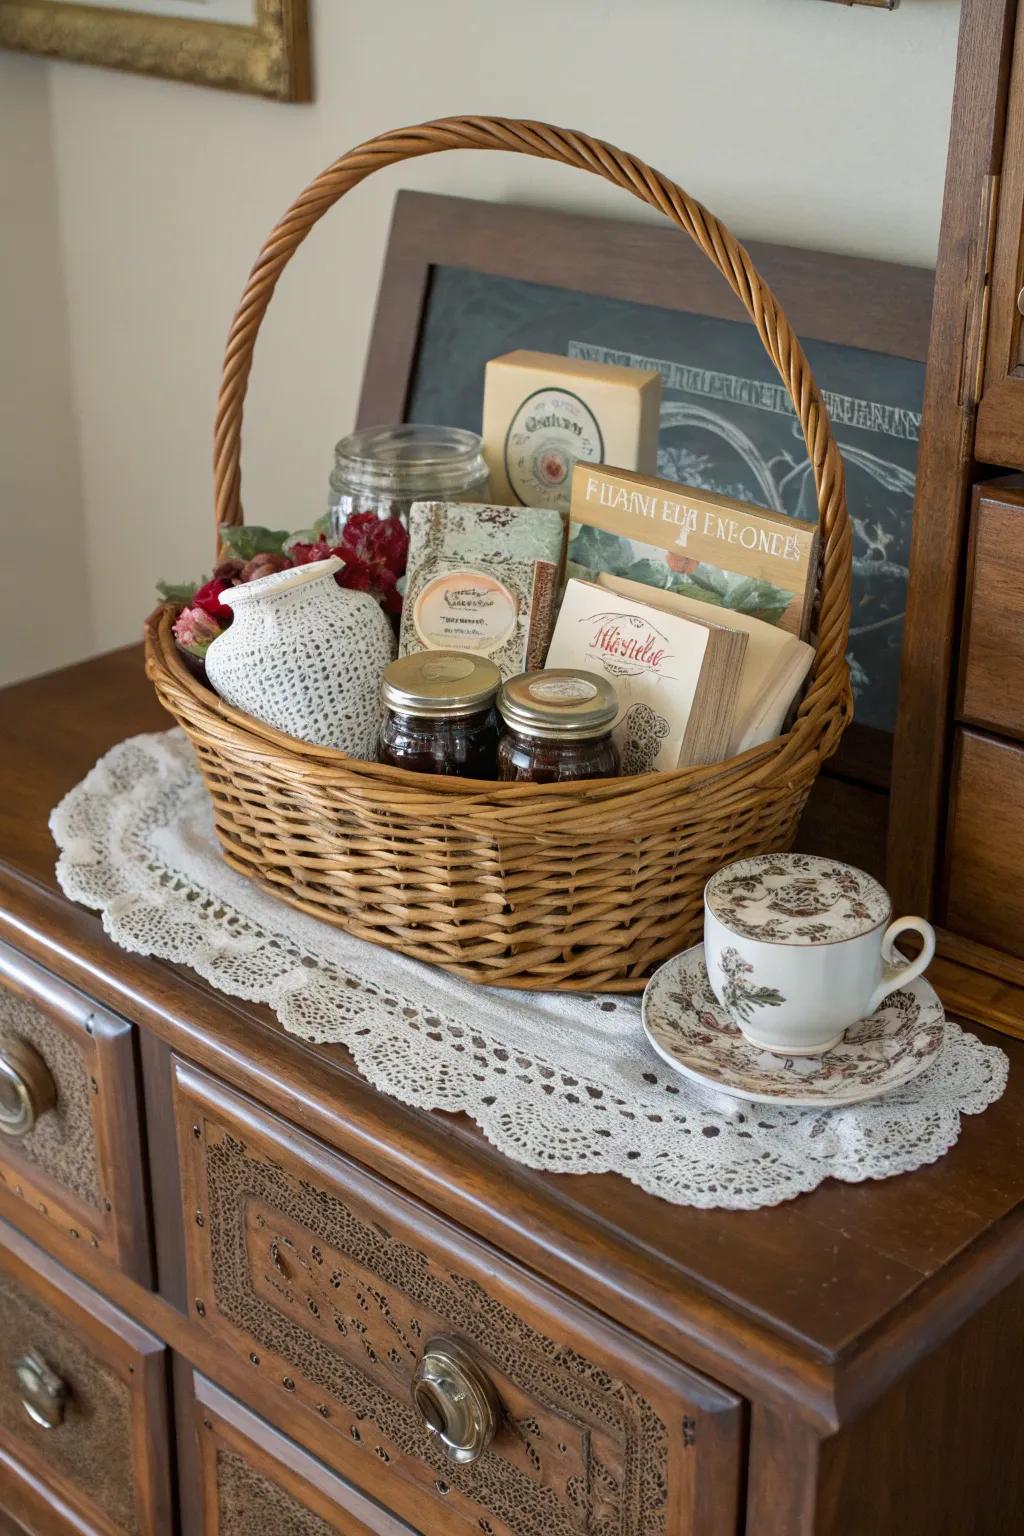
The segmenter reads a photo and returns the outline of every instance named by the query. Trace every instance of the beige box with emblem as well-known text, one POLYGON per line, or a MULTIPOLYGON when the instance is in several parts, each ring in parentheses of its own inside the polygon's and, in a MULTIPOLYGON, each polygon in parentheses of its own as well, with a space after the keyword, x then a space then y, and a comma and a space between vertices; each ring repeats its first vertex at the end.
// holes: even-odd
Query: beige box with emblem
POLYGON ((655 473, 661 397, 661 374, 655 370, 645 370, 520 349, 491 360, 486 366, 483 417, 484 454, 490 474, 491 498, 497 503, 545 506, 568 511, 573 469, 577 462, 603 463, 648 474, 655 473))

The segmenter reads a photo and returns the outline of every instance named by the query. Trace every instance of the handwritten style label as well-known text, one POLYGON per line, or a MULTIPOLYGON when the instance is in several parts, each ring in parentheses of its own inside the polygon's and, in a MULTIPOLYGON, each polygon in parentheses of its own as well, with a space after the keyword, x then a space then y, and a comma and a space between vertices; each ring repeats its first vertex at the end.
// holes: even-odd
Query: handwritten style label
POLYGON ((599 610, 582 615, 577 623, 585 638, 587 665, 615 677, 634 677, 644 674, 652 678, 672 677, 665 664, 673 660, 666 634, 633 613, 617 613, 599 610))
POLYGON ((422 644, 428 649, 458 650, 490 656, 504 645, 515 629, 518 611, 515 595, 496 577, 480 570, 457 570, 444 573, 427 582, 416 598, 413 613, 414 628, 422 644))

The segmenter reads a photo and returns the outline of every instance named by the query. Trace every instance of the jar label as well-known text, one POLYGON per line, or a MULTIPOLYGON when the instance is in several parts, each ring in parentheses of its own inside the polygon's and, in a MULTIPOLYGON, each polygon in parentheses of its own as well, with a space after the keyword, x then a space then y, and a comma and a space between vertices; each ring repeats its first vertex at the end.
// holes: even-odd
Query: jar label
POLYGON ((585 702, 597 696, 598 688, 586 679, 581 677, 542 677, 530 685, 527 690, 531 697, 539 702, 555 704, 585 702))
POLYGON ((599 463, 604 457, 603 438, 596 417, 581 397, 565 389, 548 386, 533 393, 522 402, 511 421, 506 438, 504 456, 506 476, 516 495, 525 504, 569 510, 572 470, 577 461, 599 463))
POLYGON ((420 669, 424 679, 432 681, 438 680, 449 681, 461 680, 471 675, 475 669, 475 663, 466 656, 451 656, 426 661, 420 669))
POLYGON ((517 601, 512 592, 494 576, 479 570, 448 571, 427 582, 416 598, 412 614, 415 631, 426 649, 454 649, 489 656, 501 648, 514 632, 518 614, 517 601))

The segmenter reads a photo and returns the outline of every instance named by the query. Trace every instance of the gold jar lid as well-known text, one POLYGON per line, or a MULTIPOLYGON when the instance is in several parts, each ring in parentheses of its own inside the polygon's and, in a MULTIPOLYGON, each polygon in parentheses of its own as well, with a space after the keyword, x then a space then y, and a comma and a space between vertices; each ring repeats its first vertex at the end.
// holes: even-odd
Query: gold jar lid
POLYGON ((505 722, 514 730, 523 734, 545 739, 586 739, 606 734, 610 729, 618 709, 618 701, 613 686, 597 673, 569 668, 553 668, 518 675, 506 681, 498 692, 497 707, 505 722))
POLYGON ((470 653, 450 650, 427 650, 400 657, 387 666, 382 677, 382 699, 385 706, 402 714, 427 717, 438 716, 458 717, 478 712, 491 704, 501 681, 498 667, 487 658, 470 653))

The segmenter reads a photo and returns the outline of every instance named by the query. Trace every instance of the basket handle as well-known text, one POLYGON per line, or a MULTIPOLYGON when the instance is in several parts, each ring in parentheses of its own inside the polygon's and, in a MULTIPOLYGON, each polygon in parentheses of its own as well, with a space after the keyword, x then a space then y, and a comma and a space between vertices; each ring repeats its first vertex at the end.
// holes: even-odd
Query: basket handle
POLYGON ((745 249, 716 217, 670 180, 635 157, 587 135, 528 120, 460 116, 388 132, 349 151, 320 174, 295 201, 268 238, 249 277, 227 341, 216 421, 214 457, 215 521, 218 530, 242 522, 240 458, 243 407, 257 334, 280 274, 311 228, 344 194, 376 170, 409 159, 451 149, 501 150, 548 159, 588 171, 624 188, 660 212, 690 236, 722 274, 745 307, 787 389, 801 426, 814 477, 822 536, 822 562, 814 682, 799 711, 806 713, 819 689, 844 662, 850 610, 851 539, 846 504, 842 461, 821 394, 801 345, 770 289, 762 280, 745 249))

